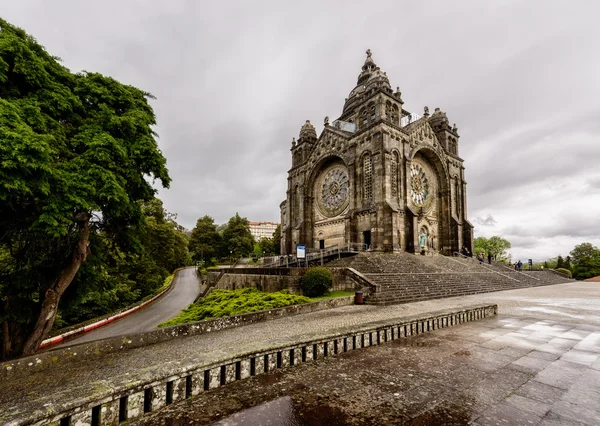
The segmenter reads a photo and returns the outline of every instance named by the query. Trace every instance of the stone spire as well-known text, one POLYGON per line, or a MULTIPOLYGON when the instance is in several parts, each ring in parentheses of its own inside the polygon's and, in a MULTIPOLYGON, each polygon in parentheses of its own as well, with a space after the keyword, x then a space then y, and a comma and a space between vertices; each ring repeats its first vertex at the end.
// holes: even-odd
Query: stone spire
POLYGON ((307 138, 311 138, 316 139, 317 137, 316 131, 314 126, 313 126, 308 119, 302 127, 300 131, 299 140, 303 140, 307 138))

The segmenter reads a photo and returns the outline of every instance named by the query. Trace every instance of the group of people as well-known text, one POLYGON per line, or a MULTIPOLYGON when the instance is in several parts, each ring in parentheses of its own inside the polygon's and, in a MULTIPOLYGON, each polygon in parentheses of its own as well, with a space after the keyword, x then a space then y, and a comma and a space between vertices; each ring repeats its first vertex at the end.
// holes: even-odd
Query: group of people
MULTIPOLYGON (((466 257, 471 257, 471 254, 469 250, 466 246, 463 246, 461 250, 461 254, 466 257)), ((482 252, 477 255, 477 259, 480 263, 481 264, 485 263, 485 254, 486 253, 482 252)), ((491 253, 488 253, 487 258, 488 264, 491 264, 494 257, 491 253)))
POLYGON ((514 263, 514 267, 515 271, 522 271, 522 268, 523 264, 520 259, 518 262, 514 263))

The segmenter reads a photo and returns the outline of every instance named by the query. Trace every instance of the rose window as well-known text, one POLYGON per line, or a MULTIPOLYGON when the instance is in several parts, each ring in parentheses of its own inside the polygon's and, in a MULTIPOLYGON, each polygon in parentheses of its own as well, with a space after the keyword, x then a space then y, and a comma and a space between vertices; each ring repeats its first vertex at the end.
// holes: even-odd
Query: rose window
POLYGON ((416 206, 423 206, 428 200, 430 192, 430 187, 428 179, 423 169, 420 165, 412 164, 410 170, 410 192, 411 198, 413 202, 416 206))
POLYGON ((344 209, 347 203, 349 194, 349 179, 347 171, 342 167, 337 167, 328 171, 323 178, 320 190, 320 204, 322 209, 329 215, 337 215, 344 209))

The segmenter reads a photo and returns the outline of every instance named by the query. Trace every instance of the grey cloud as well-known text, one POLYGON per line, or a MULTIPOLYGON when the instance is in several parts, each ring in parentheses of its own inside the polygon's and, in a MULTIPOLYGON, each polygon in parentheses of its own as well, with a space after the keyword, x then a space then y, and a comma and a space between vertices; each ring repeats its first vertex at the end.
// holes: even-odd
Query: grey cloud
POLYGON ((526 227, 521 225, 514 225, 501 229, 502 235, 512 236, 549 238, 569 236, 569 237, 588 238, 596 238, 600 237, 600 222, 597 217, 593 212, 585 215, 576 213, 570 214, 565 214, 556 221, 544 220, 541 216, 538 225, 526 227))
POLYGON ((368 47, 376 62, 387 74, 393 87, 400 86, 407 110, 421 114, 424 106, 441 107, 460 128, 460 154, 465 160, 469 210, 481 228, 509 235, 516 253, 552 245, 564 235, 590 240, 600 232, 593 218, 580 215, 553 218, 539 209, 541 189, 553 184, 552 203, 543 205, 557 211, 572 188, 552 183, 582 181, 581 193, 600 204, 600 181, 596 172, 600 146, 595 142, 600 131, 600 62, 596 60, 600 45, 600 29, 595 22, 600 8, 594 1, 573 5, 559 0, 482 2, 478 0, 461 0, 460 7, 447 1, 415 2, 380 1, 375 8, 365 8, 361 2, 330 3, 313 0, 293 3, 271 1, 211 3, 179 0, 164 2, 136 0, 99 2, 24 0, 8 3, 3 9, 4 18, 28 31, 71 69, 98 71, 153 93, 160 147, 167 158, 173 181, 171 189, 158 192, 169 210, 177 213, 182 225, 192 228, 197 218, 208 213, 220 224, 237 212, 253 220, 279 221, 279 203, 285 198, 287 171, 291 165, 290 144, 307 118, 321 131, 323 117, 337 118, 345 98, 354 86, 368 47), (539 223, 529 229, 523 226, 519 216, 541 215, 539 223), (514 223, 493 224, 502 211, 514 212, 514 223))
POLYGON ((493 215, 488 214, 487 216, 483 217, 479 216, 475 218, 474 222, 480 225, 489 227, 497 224, 497 221, 491 216, 493 215))

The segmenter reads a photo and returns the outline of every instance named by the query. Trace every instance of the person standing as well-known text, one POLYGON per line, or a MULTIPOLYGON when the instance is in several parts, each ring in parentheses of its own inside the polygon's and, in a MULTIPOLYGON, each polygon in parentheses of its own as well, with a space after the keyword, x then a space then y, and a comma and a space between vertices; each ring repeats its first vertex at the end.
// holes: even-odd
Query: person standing
POLYGON ((523 262, 522 264, 521 260, 519 260, 517 264, 518 271, 521 271, 522 269, 523 262))

